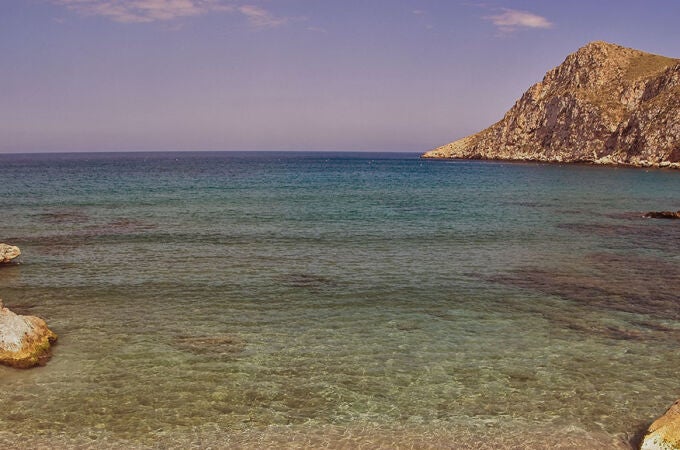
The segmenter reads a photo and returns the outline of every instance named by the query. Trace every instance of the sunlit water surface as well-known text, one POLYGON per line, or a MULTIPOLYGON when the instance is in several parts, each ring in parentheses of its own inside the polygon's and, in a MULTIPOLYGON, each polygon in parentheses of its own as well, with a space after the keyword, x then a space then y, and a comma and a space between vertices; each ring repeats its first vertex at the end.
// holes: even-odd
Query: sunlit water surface
POLYGON ((17 313, 43 316, 60 338, 48 366, 23 372, 0 366, 0 447, 195 448, 331 447, 351 448, 629 448, 637 433, 680 396, 680 222, 641 218, 645 210, 680 209, 680 172, 593 167, 419 160, 416 155, 293 153, 168 153, 138 154, 0 155, 0 240, 22 247, 21 263, 0 268, 0 297, 17 313))

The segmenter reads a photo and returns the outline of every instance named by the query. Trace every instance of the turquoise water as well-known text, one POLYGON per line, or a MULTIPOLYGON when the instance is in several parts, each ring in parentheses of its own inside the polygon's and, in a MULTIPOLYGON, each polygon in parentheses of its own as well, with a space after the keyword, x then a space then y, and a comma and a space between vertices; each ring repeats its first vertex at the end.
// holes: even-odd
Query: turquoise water
POLYGON ((277 153, 141 153, 127 154, 0 155, 0 241, 22 247, 21 263, 0 268, 0 296, 14 312, 42 316, 60 337, 49 365, 24 372, 0 366, 0 447, 195 448, 333 447, 352 448, 629 448, 637 433, 680 396, 680 351, 680 223, 641 218, 643 211, 680 209, 680 173, 676 171, 504 163, 421 160, 410 154, 277 153))

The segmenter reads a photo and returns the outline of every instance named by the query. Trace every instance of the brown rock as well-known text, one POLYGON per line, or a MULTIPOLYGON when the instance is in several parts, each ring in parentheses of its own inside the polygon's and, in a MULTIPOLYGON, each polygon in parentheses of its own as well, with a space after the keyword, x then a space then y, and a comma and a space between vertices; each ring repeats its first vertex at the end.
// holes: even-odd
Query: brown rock
POLYGON ((651 54, 603 42, 592 42, 567 57, 561 65, 549 71, 542 81, 532 86, 505 115, 503 119, 485 130, 425 153, 422 157, 441 158, 491 159, 557 162, 582 162, 680 168, 680 60, 651 54))
POLYGON ((648 429, 646 434, 643 439, 641 446, 641 450, 680 450, 680 400, 678 400, 667 410, 665 414, 652 423, 648 429))
POLYGON ((649 212, 644 215, 645 218, 649 218, 670 219, 680 219, 680 211, 675 212, 671 211, 660 211, 656 212, 649 212))
POLYGON ((47 328, 45 321, 37 317, 17 315, 3 306, 0 299, 0 363, 18 368, 28 368, 38 365, 44 365, 51 355, 51 344, 57 340, 57 335, 47 328))
POLYGON ((6 263, 19 256, 22 253, 18 247, 9 245, 8 244, 0 243, 0 263, 6 263))

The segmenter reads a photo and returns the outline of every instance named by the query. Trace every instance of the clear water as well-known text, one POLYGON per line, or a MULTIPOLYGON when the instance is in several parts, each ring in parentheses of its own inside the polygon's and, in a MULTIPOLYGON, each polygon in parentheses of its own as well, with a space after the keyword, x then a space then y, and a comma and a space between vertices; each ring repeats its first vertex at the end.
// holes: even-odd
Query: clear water
POLYGON ((14 312, 42 316, 60 337, 49 365, 25 372, 0 366, 0 446, 131 448, 338 448, 629 448, 637 433, 680 396, 680 351, 680 223, 640 218, 646 210, 680 209, 680 172, 593 167, 419 160, 416 155, 303 153, 142 153, 134 154, 0 155, 0 240, 22 247, 21 263, 0 268, 0 296, 14 312))

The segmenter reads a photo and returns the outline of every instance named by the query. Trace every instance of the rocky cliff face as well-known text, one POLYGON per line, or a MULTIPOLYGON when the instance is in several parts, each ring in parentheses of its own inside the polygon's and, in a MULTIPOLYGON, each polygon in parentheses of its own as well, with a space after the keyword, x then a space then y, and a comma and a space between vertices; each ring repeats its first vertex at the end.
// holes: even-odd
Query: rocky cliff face
POLYGON ((592 42, 567 57, 562 64, 548 72, 542 81, 532 86, 505 115, 503 119, 485 130, 425 153, 423 157, 442 158, 495 159, 558 162, 589 162, 603 164, 625 164, 639 166, 655 166, 680 168, 680 60, 651 54, 603 42, 592 42))

